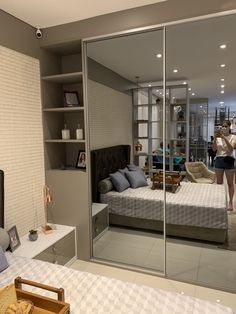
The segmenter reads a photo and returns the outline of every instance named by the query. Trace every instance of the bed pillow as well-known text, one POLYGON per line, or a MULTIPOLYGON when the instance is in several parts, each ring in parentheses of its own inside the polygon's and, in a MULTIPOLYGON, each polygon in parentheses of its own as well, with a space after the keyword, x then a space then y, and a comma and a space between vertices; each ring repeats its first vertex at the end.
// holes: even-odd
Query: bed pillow
POLYGON ((130 187, 129 181, 127 179, 123 174, 118 171, 117 172, 110 174, 110 176, 112 183, 117 191, 120 192, 121 192, 130 187))
POLYGON ((145 180, 147 180, 147 179, 142 169, 137 166, 133 164, 129 164, 128 166, 127 164, 127 169, 128 167, 129 171, 139 171, 142 175, 145 180))
POLYGON ((5 253, 4 253, 2 248, 0 245, 0 273, 8 267, 9 265, 6 258, 5 253))
POLYGON ((130 171, 126 173, 126 176, 129 182, 131 187, 134 188, 145 186, 147 186, 146 178, 144 178, 144 177, 140 170, 135 170, 137 171, 130 171))
POLYGON ((119 172, 125 176, 125 172, 126 173, 130 170, 126 167, 122 169, 118 169, 119 172))
POLYGON ((112 190, 113 189, 113 185, 110 178, 108 178, 101 180, 98 184, 98 189, 99 193, 104 194, 105 194, 112 190))

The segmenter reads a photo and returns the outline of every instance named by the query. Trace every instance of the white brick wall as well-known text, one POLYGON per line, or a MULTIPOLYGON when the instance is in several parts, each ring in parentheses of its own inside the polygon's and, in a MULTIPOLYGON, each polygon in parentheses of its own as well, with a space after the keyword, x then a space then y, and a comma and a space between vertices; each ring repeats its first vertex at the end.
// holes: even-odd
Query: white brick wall
POLYGON ((4 47, 0 46, 0 152, 0 169, 4 170, 5 174, 5 228, 8 229, 16 224, 19 235, 26 234, 30 229, 42 224, 44 220, 43 201, 43 188, 45 180, 44 173, 44 161, 42 123, 40 83, 40 79, 39 60, 30 57, 4 47))
POLYGON ((89 123, 90 127, 89 131, 90 135, 90 148, 95 149, 123 144, 128 144, 132 145, 132 97, 116 90, 88 79, 88 92, 89 114, 89 123))

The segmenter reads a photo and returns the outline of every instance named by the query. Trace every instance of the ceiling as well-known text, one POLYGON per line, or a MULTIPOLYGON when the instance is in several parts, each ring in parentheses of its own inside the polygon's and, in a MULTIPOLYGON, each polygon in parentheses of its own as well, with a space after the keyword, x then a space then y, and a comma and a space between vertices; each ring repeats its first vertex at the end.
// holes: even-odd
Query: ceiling
POLYGON ((1 9, 35 27, 44 28, 76 21, 114 12, 152 4, 166 1, 168 0, 101 0, 97 1, 93 0, 42 0, 38 1, 20 0, 0 0, 0 9, 1 9))
MULTIPOLYGON (((236 20, 236 15, 230 15, 221 17, 167 27, 166 38, 167 38, 166 47, 167 70, 166 75, 168 83, 178 83, 182 84, 185 80, 192 89, 189 94, 191 98, 208 98, 210 107, 213 108, 220 106, 220 102, 224 102, 223 106, 230 106, 232 110, 236 110, 236 42, 235 38, 236 20), (218 46, 223 43, 227 44, 226 49, 222 49, 218 46), (178 73, 173 73, 174 68, 179 69, 178 73), (225 68, 220 67, 221 64, 226 64, 225 68), (226 80, 221 82, 221 77, 226 80), (224 90, 224 94, 221 94, 221 90, 224 90), (226 85, 222 89, 221 85, 226 85), (194 97, 191 93, 195 93, 194 97)), ((89 44, 88 51, 89 57, 118 73, 122 76, 134 82, 136 75, 140 77, 139 82, 145 82, 152 85, 161 83, 163 77, 162 72, 162 59, 155 58, 158 52, 163 53, 162 40, 162 30, 148 32, 150 33, 139 34, 111 39, 89 44)))

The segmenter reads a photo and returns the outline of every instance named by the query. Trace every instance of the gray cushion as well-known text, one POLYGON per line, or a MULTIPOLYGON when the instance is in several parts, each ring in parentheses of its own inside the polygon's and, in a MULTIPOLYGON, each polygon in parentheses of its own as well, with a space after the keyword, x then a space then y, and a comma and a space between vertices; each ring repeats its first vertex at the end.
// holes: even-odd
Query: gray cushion
POLYGON ((118 171, 109 175, 113 184, 115 188, 118 192, 122 192, 123 191, 129 187, 130 187, 129 181, 127 179, 123 174, 118 171))
POLYGON ((99 193, 104 194, 105 194, 112 190, 113 189, 113 185, 110 178, 108 178, 101 180, 98 184, 98 189, 99 193))
POLYGON ((139 171, 142 175, 145 180, 147 180, 147 179, 142 169, 137 166, 133 164, 129 164, 128 166, 127 164, 127 169, 128 167, 129 171, 139 171))
POLYGON ((131 187, 134 188, 145 186, 147 186, 146 178, 144 178, 143 174, 139 171, 141 170, 137 170, 135 171, 128 171, 130 172, 126 173, 126 176, 129 182, 131 187))
POLYGON ((129 169, 126 167, 122 169, 118 169, 118 171, 124 175, 125 175, 125 173, 129 172, 129 169))
POLYGON ((9 235, 5 229, 1 228, 0 229, 0 246, 2 247, 3 251, 6 251, 9 245, 10 241, 9 235))
POLYGON ((6 257, 1 246, 0 247, 0 272, 1 272, 6 269, 9 265, 7 261, 6 257))

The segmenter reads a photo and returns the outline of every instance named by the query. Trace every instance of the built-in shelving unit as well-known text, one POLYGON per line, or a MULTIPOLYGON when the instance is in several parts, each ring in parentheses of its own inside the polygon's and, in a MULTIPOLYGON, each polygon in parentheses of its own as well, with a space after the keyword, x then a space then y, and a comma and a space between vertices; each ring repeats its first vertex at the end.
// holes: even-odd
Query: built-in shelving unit
POLYGON ((45 182, 49 187, 52 194, 53 201, 49 204, 48 211, 48 220, 53 223, 60 224, 64 224, 76 227, 77 235, 78 254, 80 259, 89 259, 90 255, 89 220, 88 166, 82 167, 78 163, 78 157, 82 151, 86 153, 86 121, 85 116, 86 110, 84 103, 83 80, 84 76, 82 66, 81 41, 70 42, 42 47, 41 77, 42 99, 43 128, 44 132, 45 168, 45 182), (72 92, 74 96, 78 96, 78 104, 66 103, 65 92, 72 92), (70 139, 62 139, 62 131, 66 123, 66 128, 70 130, 70 139), (79 124, 83 132, 83 139, 76 139, 76 130, 79 124))
MULTIPOLYGON (((64 169, 76 169, 79 152, 84 151, 86 142, 85 137, 82 139, 76 139, 76 130, 79 124, 83 131, 84 135, 85 124, 83 98, 83 77, 80 47, 78 47, 77 51, 68 49, 53 49, 53 53, 55 66, 51 68, 46 68, 42 71, 43 107, 45 151, 46 158, 45 159, 46 169, 64 169), (72 92, 78 95, 78 105, 68 106, 65 99, 65 92, 72 92), (70 132, 70 139, 62 139, 62 130, 65 126, 70 132)), ((49 53, 51 56, 51 49, 49 49, 49 53)))
MULTIPOLYGON (((134 151, 134 158, 136 164, 144 168, 151 173, 156 165, 154 164, 155 158, 160 160, 160 167, 163 162, 161 157, 160 148, 163 141, 163 86, 153 86, 151 87, 138 87, 133 90, 133 134, 134 148, 137 144, 141 144, 142 148, 142 152, 138 151, 134 151)), ((166 99, 166 150, 168 157, 165 162, 168 163, 168 169, 175 170, 175 163, 180 156, 188 159, 189 147, 189 109, 188 86, 184 85, 174 85, 170 86, 166 86, 166 92, 168 96, 166 99), (178 98, 182 100, 178 103, 178 98)))

